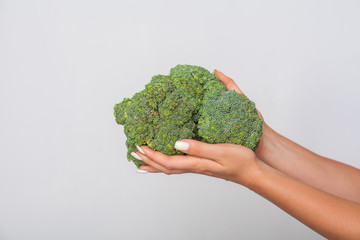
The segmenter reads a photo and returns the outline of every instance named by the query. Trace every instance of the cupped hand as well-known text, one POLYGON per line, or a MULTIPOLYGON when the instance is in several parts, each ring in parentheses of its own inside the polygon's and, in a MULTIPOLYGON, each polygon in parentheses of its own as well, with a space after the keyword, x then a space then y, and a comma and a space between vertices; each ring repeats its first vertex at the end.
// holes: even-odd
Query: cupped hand
POLYGON ((160 152, 154 151, 146 146, 142 146, 136 154, 149 166, 141 166, 140 169, 150 172, 162 172, 166 174, 197 173, 224 179, 230 181, 236 182, 245 186, 250 186, 254 179, 258 169, 259 169, 259 161, 252 150, 242 146, 233 144, 211 144, 189 139, 183 139, 185 140, 177 141, 174 147, 187 155, 182 155, 168 156, 160 152))

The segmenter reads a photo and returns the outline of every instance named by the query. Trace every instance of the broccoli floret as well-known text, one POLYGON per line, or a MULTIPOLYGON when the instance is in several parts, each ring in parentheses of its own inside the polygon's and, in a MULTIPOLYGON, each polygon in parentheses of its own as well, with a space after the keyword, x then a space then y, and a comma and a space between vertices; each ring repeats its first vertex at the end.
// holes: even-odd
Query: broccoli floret
POLYGON ((209 98, 203 101, 202 107, 200 111, 200 118, 198 124, 199 135, 202 137, 204 142, 213 143, 233 143, 248 147, 254 151, 258 146, 260 138, 262 134, 262 121, 257 113, 254 102, 250 101, 246 96, 233 91, 222 92, 217 98, 209 98))
POLYGON ((159 75, 154 76, 144 89, 130 98, 125 98, 122 102, 115 105, 114 114, 118 124, 124 125, 124 131, 127 137, 126 145, 128 149, 127 158, 138 167, 146 164, 132 157, 130 152, 137 152, 136 145, 146 145, 153 149, 168 155, 179 155, 184 154, 174 148, 175 141, 182 139, 194 139, 209 143, 230 143, 239 144, 255 151, 259 143, 262 132, 262 121, 258 115, 254 103, 245 96, 232 91, 227 91, 224 85, 212 74, 207 70, 201 67, 188 65, 178 65, 171 69, 169 76, 159 75))

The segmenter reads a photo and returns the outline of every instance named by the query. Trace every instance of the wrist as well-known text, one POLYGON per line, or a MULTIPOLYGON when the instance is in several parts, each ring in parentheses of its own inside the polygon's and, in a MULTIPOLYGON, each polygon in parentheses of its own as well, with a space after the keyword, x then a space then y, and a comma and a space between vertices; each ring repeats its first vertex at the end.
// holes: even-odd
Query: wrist
POLYGON ((243 184, 242 185, 255 192, 258 192, 260 187, 262 187, 263 183, 267 181, 268 176, 271 175, 272 172, 277 171, 262 161, 260 160, 259 159, 256 163, 256 167, 249 175, 249 177, 245 183, 243 184))
POLYGON ((256 183, 258 179, 261 174, 263 168, 262 166, 264 163, 262 161, 255 157, 254 162, 253 162, 248 166, 246 167, 246 171, 243 172, 237 175, 232 181, 241 185, 242 185, 247 188, 252 189, 252 186, 256 185, 256 183))

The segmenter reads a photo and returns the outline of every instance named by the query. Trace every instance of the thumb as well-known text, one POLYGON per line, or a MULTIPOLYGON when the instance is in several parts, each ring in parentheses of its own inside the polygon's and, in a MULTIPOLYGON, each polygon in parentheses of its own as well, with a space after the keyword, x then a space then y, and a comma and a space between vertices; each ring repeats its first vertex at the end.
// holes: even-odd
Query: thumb
POLYGON ((218 159, 224 156, 226 152, 226 147, 224 147, 228 144, 212 144, 201 142, 196 140, 188 139, 182 139, 184 140, 176 141, 175 145, 175 149, 192 156, 214 160, 218 159))
POLYGON ((234 90, 240 94, 244 94, 232 79, 221 72, 217 70, 214 70, 214 74, 225 86, 227 90, 234 90))
MULTIPOLYGON (((224 84, 227 90, 235 90, 236 92, 244 95, 244 94, 237 85, 232 79, 221 72, 215 69, 214 71, 214 75, 224 84)), ((259 116, 264 122, 264 119, 261 113, 257 110, 259 116)))

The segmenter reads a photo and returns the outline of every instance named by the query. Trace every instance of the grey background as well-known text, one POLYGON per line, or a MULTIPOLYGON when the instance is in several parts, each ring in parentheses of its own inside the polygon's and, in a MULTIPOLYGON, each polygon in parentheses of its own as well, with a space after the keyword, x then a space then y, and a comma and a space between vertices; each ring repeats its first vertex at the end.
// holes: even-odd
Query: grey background
POLYGON ((360 5, 358 1, 112 1, 34 1, 0 0, 0 239, 217 239, 323 239, 321 237, 261 197, 241 186, 218 179, 189 174, 174 176, 159 174, 137 175, 134 166, 126 161, 123 128, 115 123, 112 110, 114 104, 142 89, 152 76, 159 73, 167 74, 170 68, 180 63, 199 65, 211 70, 217 68, 235 79, 242 90, 255 102, 268 124, 280 133, 318 153, 358 167, 359 102, 360 58, 360 5))

